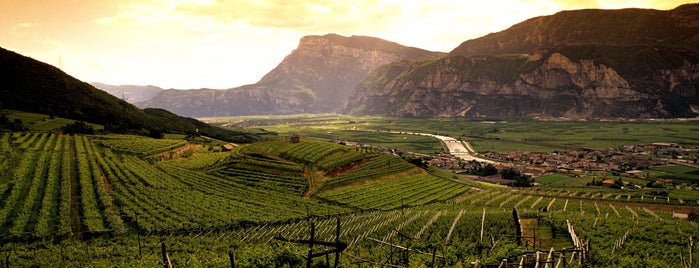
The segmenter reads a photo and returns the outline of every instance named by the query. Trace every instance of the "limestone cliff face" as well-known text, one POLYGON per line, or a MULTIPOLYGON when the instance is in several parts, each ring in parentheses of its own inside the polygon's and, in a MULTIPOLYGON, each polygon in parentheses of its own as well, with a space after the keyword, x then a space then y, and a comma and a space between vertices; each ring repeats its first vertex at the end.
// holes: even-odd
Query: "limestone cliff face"
POLYGON ((453 55, 461 55, 466 56, 514 53, 528 53, 536 49, 547 47, 590 45, 613 46, 644 45, 652 44, 691 47, 699 47, 699 4, 686 4, 670 10, 636 9, 606 10, 595 9, 564 11, 548 16, 535 17, 514 25, 508 29, 464 42, 449 53, 453 55))
POLYGON ((170 91, 159 95, 147 102, 139 103, 140 107, 154 107, 163 108, 185 116, 212 116, 272 114, 319 113, 337 111, 351 94, 354 87, 370 73, 380 66, 398 60, 421 60, 440 57, 447 54, 409 47, 373 37, 355 36, 348 37, 332 34, 320 36, 306 36, 301 39, 297 48, 288 55, 278 66, 263 77, 258 83, 226 90, 170 91))
POLYGON ((699 103, 696 92, 699 85, 698 65, 699 61, 694 54, 677 51, 672 55, 649 55, 655 57, 683 58, 683 62, 660 64, 655 72, 635 72, 634 68, 618 68, 605 64, 603 56, 575 59, 565 54, 576 54, 579 48, 558 50, 546 49, 538 50, 528 55, 490 56, 469 57, 459 56, 448 57, 432 62, 399 62, 383 67, 371 75, 357 87, 355 94, 346 104, 345 111, 356 114, 386 114, 394 116, 425 116, 511 116, 516 117, 537 115, 576 118, 636 118, 681 117, 692 115, 691 106, 699 103))
POLYGON ((408 47, 373 37, 357 36, 346 37, 333 34, 319 36, 307 36, 302 38, 297 49, 285 58, 278 66, 265 76, 254 86, 278 89, 282 92, 292 91, 304 91, 314 98, 303 108, 305 112, 328 112, 337 110, 351 94, 354 87, 372 71, 382 65, 399 60, 421 60, 440 57, 446 54, 408 47))
POLYGON ((186 116, 211 116, 340 112, 402 116, 509 116, 516 117, 538 115, 578 118, 623 118, 686 117, 695 116, 699 110, 699 4, 687 4, 667 11, 643 9, 601 10, 595 9, 568 11, 530 19, 502 31, 464 42, 448 54, 425 51, 370 37, 329 35, 303 37, 294 51, 257 83, 228 90, 166 91, 139 106, 164 108, 186 116))

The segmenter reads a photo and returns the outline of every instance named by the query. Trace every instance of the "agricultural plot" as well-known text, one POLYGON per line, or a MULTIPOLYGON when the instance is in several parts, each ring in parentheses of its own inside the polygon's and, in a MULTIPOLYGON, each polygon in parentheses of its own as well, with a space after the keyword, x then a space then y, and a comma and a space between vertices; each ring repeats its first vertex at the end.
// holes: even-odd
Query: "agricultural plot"
MULTIPOLYGON (((357 117, 342 115, 294 115, 290 116, 277 116, 273 118, 251 117, 220 119, 219 124, 233 120, 247 122, 249 126, 261 126, 280 133, 296 133, 300 132, 329 139, 335 139, 345 137, 353 141, 363 141, 357 137, 356 130, 372 130, 427 133, 439 134, 457 138, 461 137, 471 143, 478 152, 491 151, 499 152, 523 150, 530 151, 543 151, 564 150, 571 147, 608 148, 636 144, 646 144, 656 142, 670 142, 694 145, 699 144, 699 139, 696 134, 698 128, 696 122, 587 122, 520 120, 502 120, 484 121, 465 118, 398 118, 373 116, 357 117)), ((382 140, 366 140, 367 144, 379 144, 382 140)), ((403 137, 390 136, 384 133, 384 137, 396 137, 392 141, 403 137)), ((425 148, 424 154, 435 150, 425 148)), ((389 141, 385 147, 394 148, 389 141)), ((429 148, 439 148, 435 144, 429 148)))
POLYGON ((649 173, 652 178, 657 178, 672 179, 685 182, 694 183, 699 182, 699 169, 691 167, 685 166, 668 166, 666 167, 659 167, 650 169, 649 173))
POLYGON ((417 168, 396 156, 382 154, 347 171, 336 176, 330 178, 322 185, 323 189, 329 189, 365 180, 375 179, 380 177, 409 171, 417 168))
MULTIPOLYGON (((20 120, 27 129, 31 131, 47 132, 59 129, 67 125, 72 124, 76 122, 75 120, 62 118, 58 117, 49 116, 49 115, 18 111, 4 110, 5 113, 6 111, 9 121, 20 120)), ((103 129, 104 126, 87 123, 91 127, 96 130, 103 129)))
POLYGON ((137 155, 141 156, 145 156, 167 151, 183 146, 186 142, 182 140, 154 139, 145 137, 140 137, 117 135, 110 135, 106 136, 99 136, 97 143, 118 152, 137 155))
MULTIPOLYGON (((296 169, 295 175, 281 175, 234 168, 223 168, 212 174, 180 167, 174 162, 163 162, 153 165, 130 153, 120 153, 127 146, 120 146, 118 150, 112 150, 99 139, 97 144, 87 136, 71 136, 34 133, 13 137, 11 145, 9 136, 4 135, 5 145, 17 152, 8 160, 9 170, 3 174, 0 189, 3 199, 0 209, 0 229, 6 238, 60 236, 72 233, 83 233, 95 235, 102 233, 125 233, 131 228, 147 232, 233 225, 243 222, 275 221, 299 217, 306 214, 308 210, 324 213, 338 213, 346 209, 309 200, 304 200, 301 195, 308 185, 301 169, 296 169)), ((184 142, 155 142, 150 147, 144 144, 151 140, 139 138, 127 143, 127 137, 121 137, 118 142, 108 144, 137 144, 146 148, 161 148, 184 142)), ((261 165, 252 160, 249 165, 261 165)))
MULTIPOLYGON (((0 164, 5 166, 0 177, 0 250, 4 255, 0 264, 11 266, 162 266, 161 245, 166 245, 174 265, 192 267, 230 267, 230 253, 234 254, 239 267, 287 265, 296 266, 303 264, 309 247, 276 239, 308 240, 313 222, 315 240, 336 241, 337 216, 341 225, 339 240, 347 245, 340 257, 340 266, 366 265, 425 266, 436 264, 443 267, 466 266, 477 260, 484 264, 515 263, 537 250, 574 248, 568 223, 574 226, 577 237, 590 241, 590 252, 585 261, 588 266, 678 267, 686 256, 690 236, 699 237, 695 222, 674 218, 671 209, 680 208, 684 212, 697 208, 691 193, 662 200, 641 191, 619 191, 610 189, 563 186, 564 180, 552 182, 550 188, 521 189, 482 187, 474 183, 465 183, 446 174, 425 172, 398 157, 326 142, 307 140, 295 144, 284 140, 275 140, 242 146, 231 152, 209 154, 201 150, 186 158, 171 160, 143 160, 146 153, 125 145, 128 136, 108 137, 38 133, 1 133, 0 138, 0 164), (320 183, 317 190, 308 195, 310 183, 320 183), (515 222, 520 222, 522 229, 519 237, 515 222), (518 218, 513 217, 513 207, 518 209, 518 218)), ((151 139, 133 138, 143 148, 167 148, 184 145, 184 141, 156 141, 151 139)), ((578 259, 566 254, 568 267, 579 267, 578 259)), ((317 258, 313 265, 324 265, 324 258, 317 258)), ((316 245, 314 252, 325 249, 316 245)))
MULTIPOLYGON (((522 256, 537 250, 547 251, 553 246, 557 249, 573 249, 566 223, 570 222, 577 236, 590 240, 591 253, 586 256, 588 265, 595 267, 611 265, 626 267, 637 265, 644 267, 681 266, 679 252, 686 250, 689 235, 696 235, 696 227, 685 221, 672 220, 668 214, 656 213, 658 218, 640 209, 634 217, 629 212, 619 215, 596 212, 595 203, 582 202, 582 211, 577 203, 574 210, 543 213, 541 222, 529 216, 522 216, 525 231, 522 245, 517 244, 511 209, 488 207, 484 209, 466 205, 436 204, 397 210, 349 213, 340 216, 340 240, 347 245, 340 258, 340 266, 344 267, 359 262, 367 266, 390 265, 430 265, 433 261, 444 267, 464 266, 479 259, 482 264, 498 264, 505 258, 511 263, 518 263, 522 256)), ((9 259, 10 263, 39 264, 59 263, 75 266, 88 265, 109 266, 113 265, 138 266, 162 262, 160 255, 161 243, 167 246, 170 259, 180 265, 193 266, 226 267, 230 265, 229 253, 235 254, 236 262, 240 267, 254 267, 264 263, 271 266, 283 264, 302 265, 309 247, 279 240, 275 237, 290 239, 309 239, 311 221, 314 226, 314 239, 321 241, 336 241, 337 217, 316 217, 279 224, 264 224, 222 231, 194 230, 188 234, 170 235, 143 235, 138 242, 133 236, 123 238, 121 243, 112 246, 110 240, 96 239, 78 244, 68 242, 61 245, 50 245, 24 249, 19 244, 5 244, 2 249, 8 251, 10 247, 14 248, 9 259), (139 255, 139 241, 143 248, 139 255), (32 256, 47 256, 40 259, 32 256), (60 258, 61 250, 65 255, 60 258)), ((566 267, 580 267, 578 255, 571 255, 570 250, 566 255, 566 267)), ((314 265, 323 265, 326 258, 317 258, 314 265)), ((316 252, 324 247, 315 247, 316 252)), ((335 261, 330 257, 331 266, 335 261)))
POLYGON ((415 206, 435 202, 444 202, 458 195, 460 195, 470 190, 469 186, 452 181, 437 177, 427 173, 423 173, 404 177, 360 185, 359 186, 342 189, 326 191, 318 194, 319 197, 353 207, 367 210, 371 209, 390 210, 407 206, 415 206))
POLYGON ((280 150, 280 156, 292 161, 317 167, 324 171, 331 171, 345 166, 375 154, 362 151, 358 148, 354 148, 338 144, 314 140, 304 140, 303 142, 297 143, 287 143, 280 150))

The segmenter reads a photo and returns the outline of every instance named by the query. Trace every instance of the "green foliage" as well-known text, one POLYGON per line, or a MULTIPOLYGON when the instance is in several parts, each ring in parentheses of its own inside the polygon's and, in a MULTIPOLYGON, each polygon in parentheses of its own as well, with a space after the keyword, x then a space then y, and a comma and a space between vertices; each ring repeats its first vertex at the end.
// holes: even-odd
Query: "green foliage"
POLYGON ((13 131, 21 131, 26 129, 23 125, 22 119, 18 119, 10 120, 7 115, 3 112, 1 112, 0 115, 0 129, 3 129, 13 131))
POLYGON ((533 179, 530 176, 522 174, 515 170, 510 168, 507 168, 500 171, 501 177, 502 178, 506 180, 509 180, 514 181, 510 183, 510 185, 516 187, 528 187, 532 186, 533 179))
POLYGON ((95 134, 95 131, 93 127, 81 121, 80 121, 75 122, 75 123, 64 126, 61 128, 62 132, 66 134, 95 134))
POLYGON ((474 160, 472 160, 466 172, 468 174, 482 176, 489 176, 497 174, 498 172, 497 168, 492 164, 490 163, 485 164, 481 162, 474 160))

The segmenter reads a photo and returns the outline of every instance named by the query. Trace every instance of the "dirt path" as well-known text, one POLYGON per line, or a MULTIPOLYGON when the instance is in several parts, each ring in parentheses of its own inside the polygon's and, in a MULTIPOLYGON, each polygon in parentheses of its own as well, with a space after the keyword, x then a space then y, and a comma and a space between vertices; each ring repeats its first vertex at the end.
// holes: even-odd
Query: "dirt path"
POLYGON ((159 153, 152 155, 147 156, 144 158, 170 159, 175 159, 180 157, 184 152, 189 151, 193 151, 197 149, 198 145, 194 144, 187 143, 187 144, 173 150, 170 150, 159 153))
POLYGON ((304 169, 304 177, 306 177, 308 186, 309 187, 307 191, 303 194, 304 199, 310 199, 311 195, 315 190, 315 175, 313 169, 308 170, 310 169, 306 166, 304 169))

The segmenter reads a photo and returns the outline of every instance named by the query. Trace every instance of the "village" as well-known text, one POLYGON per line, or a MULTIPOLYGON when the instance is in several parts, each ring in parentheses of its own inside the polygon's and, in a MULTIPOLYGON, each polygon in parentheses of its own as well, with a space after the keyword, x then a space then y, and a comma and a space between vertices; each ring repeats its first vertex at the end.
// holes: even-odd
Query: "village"
MULTIPOLYGON (((642 179, 647 177, 647 169, 667 165, 686 165, 698 168, 697 162, 699 158, 699 150, 674 143, 654 143, 643 145, 630 145, 614 148, 602 149, 582 148, 577 150, 565 151, 541 152, 515 151, 509 152, 485 152, 478 156, 493 161, 495 166, 498 170, 513 169, 520 173, 534 178, 553 173, 579 175, 602 175, 611 172, 620 176, 633 177, 642 179)), ((429 158, 429 164, 441 168, 457 170, 472 170, 474 165, 482 165, 473 161, 466 161, 445 153, 429 158)))

